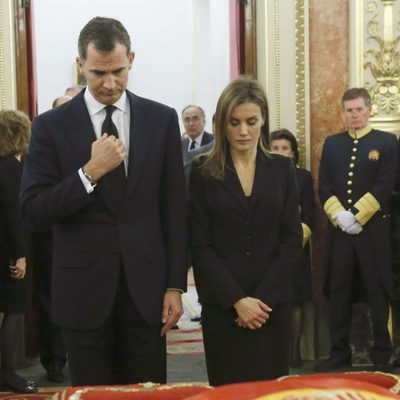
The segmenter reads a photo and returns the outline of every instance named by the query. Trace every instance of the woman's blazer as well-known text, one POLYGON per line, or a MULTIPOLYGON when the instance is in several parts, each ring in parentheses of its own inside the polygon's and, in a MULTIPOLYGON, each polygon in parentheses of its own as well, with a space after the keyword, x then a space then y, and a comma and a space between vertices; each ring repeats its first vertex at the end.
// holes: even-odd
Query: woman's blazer
POLYGON ((290 300, 291 273, 302 251, 302 230, 299 213, 299 194, 293 162, 290 158, 274 154, 265 155, 260 149, 257 154, 255 175, 251 198, 246 198, 230 156, 226 159, 225 177, 221 180, 204 176, 200 168, 203 157, 194 162, 190 178, 190 243, 196 282, 201 304, 217 304, 226 309, 232 307, 235 302, 244 297, 249 296, 259 299, 272 307, 281 302, 286 302, 290 300))

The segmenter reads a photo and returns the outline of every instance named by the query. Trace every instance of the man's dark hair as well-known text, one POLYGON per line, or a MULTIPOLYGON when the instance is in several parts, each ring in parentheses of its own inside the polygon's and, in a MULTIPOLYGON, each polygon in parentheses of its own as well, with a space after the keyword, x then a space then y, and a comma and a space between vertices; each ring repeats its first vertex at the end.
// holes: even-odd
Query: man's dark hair
POLYGON ((127 31, 120 21, 111 18, 99 17, 95 17, 88 22, 83 28, 80 33, 78 41, 78 48, 80 59, 86 59, 88 46, 91 42, 98 51, 111 52, 115 47, 116 43, 119 43, 123 45, 127 48, 127 54, 129 54, 131 47, 131 43, 129 35, 127 31))
POLYGON ((372 103, 370 95, 366 89, 364 88, 353 88, 346 90, 342 97, 342 106, 344 109, 344 103, 347 101, 353 100, 361 97, 362 99, 363 97, 365 106, 370 107, 372 103))

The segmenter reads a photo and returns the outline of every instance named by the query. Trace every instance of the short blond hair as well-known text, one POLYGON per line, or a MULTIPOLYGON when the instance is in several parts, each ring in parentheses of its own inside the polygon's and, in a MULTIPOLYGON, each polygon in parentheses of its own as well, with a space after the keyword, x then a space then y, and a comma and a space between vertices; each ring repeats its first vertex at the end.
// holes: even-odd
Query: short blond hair
POLYGON ((31 128, 31 123, 28 116, 23 112, 16 110, 4 110, 0 112, 0 156, 2 157, 10 155, 14 156, 26 154, 28 148, 31 128))

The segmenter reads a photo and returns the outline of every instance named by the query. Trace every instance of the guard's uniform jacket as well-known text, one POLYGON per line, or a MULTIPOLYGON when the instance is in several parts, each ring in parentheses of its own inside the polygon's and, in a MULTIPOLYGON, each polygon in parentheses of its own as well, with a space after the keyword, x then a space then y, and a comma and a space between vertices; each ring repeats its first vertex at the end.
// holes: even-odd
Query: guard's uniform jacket
POLYGON ((390 253, 382 254, 380 244, 389 250, 389 200, 395 183, 397 163, 397 140, 394 134, 373 129, 369 126, 357 132, 351 131, 336 134, 326 138, 321 159, 319 175, 319 194, 321 202, 330 221, 330 230, 337 227, 332 216, 343 209, 352 211, 363 228, 362 234, 365 233, 367 227, 371 230, 373 242, 371 243, 378 252, 379 268, 384 275, 385 288, 390 293, 391 286, 390 261, 390 253))
POLYGON ((388 311, 387 297, 392 295, 392 285, 390 244, 389 199, 395 183, 398 145, 394 134, 373 129, 369 126, 357 131, 348 131, 333 135, 326 139, 322 154, 319 175, 319 194, 321 202, 329 219, 327 245, 328 267, 326 293, 331 299, 332 312, 331 319, 331 331, 332 351, 337 350, 338 354, 342 351, 342 355, 349 350, 343 347, 348 332, 343 327, 343 320, 348 312, 351 299, 351 283, 361 283, 370 304, 376 342, 378 329, 384 337, 375 347, 375 360, 385 361, 389 353, 390 341, 386 332, 385 317, 388 311), (353 235, 342 232, 332 217, 337 213, 345 210, 351 211, 363 228, 361 234, 353 235), (350 277, 356 272, 360 273, 360 280, 350 277), (339 327, 335 333, 335 325, 339 327))

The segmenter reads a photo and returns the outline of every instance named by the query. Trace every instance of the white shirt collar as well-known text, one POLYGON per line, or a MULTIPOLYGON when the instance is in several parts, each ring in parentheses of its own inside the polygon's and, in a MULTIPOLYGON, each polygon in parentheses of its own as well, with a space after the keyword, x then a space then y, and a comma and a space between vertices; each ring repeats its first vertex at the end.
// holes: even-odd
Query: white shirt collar
MULTIPOLYGON (((106 107, 106 105, 99 102, 91 93, 88 87, 87 87, 84 93, 84 98, 89 114, 91 117, 96 114, 102 110, 106 107)), ((126 91, 124 91, 120 98, 116 101, 113 105, 123 112, 124 112, 128 111, 127 106, 127 98, 126 91)))
POLYGON ((204 130, 203 129, 202 133, 193 140, 197 145, 198 143, 198 147, 202 146, 201 145, 202 139, 204 134, 204 130))

